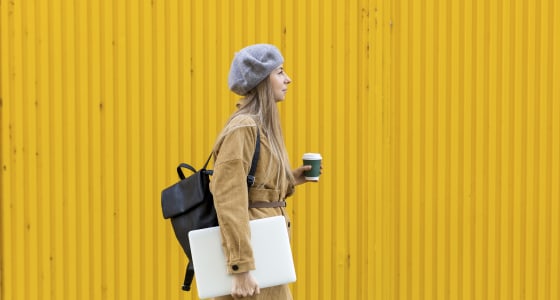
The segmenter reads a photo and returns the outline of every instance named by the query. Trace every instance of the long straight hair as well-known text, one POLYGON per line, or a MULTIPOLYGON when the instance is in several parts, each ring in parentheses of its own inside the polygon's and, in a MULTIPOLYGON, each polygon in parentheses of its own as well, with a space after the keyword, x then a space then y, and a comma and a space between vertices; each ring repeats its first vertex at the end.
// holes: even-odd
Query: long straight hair
MULTIPOLYGON (((276 179, 278 184, 281 178, 287 178, 289 182, 293 184, 294 180, 289 161, 284 141, 279 114, 277 104, 269 81, 269 77, 266 78, 246 96, 247 103, 232 114, 228 120, 228 124, 234 118, 240 115, 248 115, 252 117, 268 138, 271 149, 272 159, 277 158, 280 163, 280 171, 276 179)), ((218 138, 216 146, 220 144, 225 135, 235 128, 231 128, 228 130, 224 130, 218 138)), ((272 168, 267 168, 266 178, 270 175, 268 172, 272 168)))

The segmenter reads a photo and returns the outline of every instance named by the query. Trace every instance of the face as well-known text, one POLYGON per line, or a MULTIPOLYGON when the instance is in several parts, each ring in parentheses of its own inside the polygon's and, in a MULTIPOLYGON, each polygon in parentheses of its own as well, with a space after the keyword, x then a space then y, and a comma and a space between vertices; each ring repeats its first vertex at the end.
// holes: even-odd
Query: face
POLYGON ((271 88, 272 88, 274 97, 276 101, 280 101, 284 100, 288 89, 288 84, 291 83, 291 79, 286 73, 283 68, 283 65, 280 65, 279 67, 272 71, 269 77, 271 88))

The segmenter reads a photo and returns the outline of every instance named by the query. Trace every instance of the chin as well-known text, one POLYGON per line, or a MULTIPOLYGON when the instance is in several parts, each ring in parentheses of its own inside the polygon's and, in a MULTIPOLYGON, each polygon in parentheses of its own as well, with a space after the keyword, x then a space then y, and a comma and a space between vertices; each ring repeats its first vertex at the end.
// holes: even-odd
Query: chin
POLYGON ((279 97, 275 97, 275 101, 278 102, 284 101, 285 97, 285 95, 283 95, 279 97))

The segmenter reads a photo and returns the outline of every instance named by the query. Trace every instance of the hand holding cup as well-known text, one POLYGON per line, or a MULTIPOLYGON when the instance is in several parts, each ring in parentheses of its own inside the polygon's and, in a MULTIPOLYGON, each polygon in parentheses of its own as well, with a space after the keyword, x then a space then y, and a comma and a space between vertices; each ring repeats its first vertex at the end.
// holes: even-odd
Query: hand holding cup
POLYGON ((303 160, 303 164, 306 165, 310 165, 312 168, 304 173, 305 179, 309 181, 318 181, 321 173, 321 164, 322 158, 321 154, 317 153, 305 153, 302 158, 303 160))

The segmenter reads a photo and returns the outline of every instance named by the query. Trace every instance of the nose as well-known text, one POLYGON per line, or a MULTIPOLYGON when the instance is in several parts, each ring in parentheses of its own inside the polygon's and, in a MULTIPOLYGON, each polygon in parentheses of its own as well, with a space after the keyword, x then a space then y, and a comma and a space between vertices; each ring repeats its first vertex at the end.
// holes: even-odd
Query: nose
POLYGON ((292 81, 292 79, 286 74, 285 73, 285 78, 284 82, 287 84, 291 83, 292 81))

